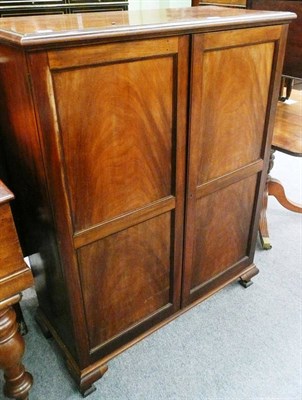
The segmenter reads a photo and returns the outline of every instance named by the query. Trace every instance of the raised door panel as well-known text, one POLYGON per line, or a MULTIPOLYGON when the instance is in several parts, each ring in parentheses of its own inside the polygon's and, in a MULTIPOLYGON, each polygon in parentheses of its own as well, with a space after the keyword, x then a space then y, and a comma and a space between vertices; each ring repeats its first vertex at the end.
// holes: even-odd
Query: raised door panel
MULTIPOLYGON (((81 318, 73 322, 86 334, 81 336, 82 345, 91 362, 119 347, 180 308, 180 300, 184 209, 189 38, 180 37, 107 44, 48 51, 47 60, 49 67, 39 71, 33 70, 36 98, 47 172, 62 257, 69 257, 64 264, 66 280, 72 287, 70 298, 81 318)), ((39 57, 45 64, 45 55, 32 55, 32 66, 37 65, 39 57)))
POLYGON ((202 93, 204 102, 200 108, 200 115, 201 121, 196 150, 198 162, 198 185, 246 166, 259 159, 261 154, 267 100, 274 47, 274 43, 264 43, 256 45, 237 47, 223 50, 217 49, 205 53, 203 61, 203 73, 206 78, 203 84, 202 93))
MULTIPOLYGON (((107 237, 92 244, 78 250, 81 277, 91 353, 105 347, 110 348, 110 341, 121 333, 132 327, 139 333, 141 328, 134 325, 153 314, 155 318, 159 311, 164 314, 168 314, 171 307, 171 283, 170 279, 171 259, 173 252, 170 232, 172 219, 171 213, 166 213, 159 216, 107 237)), ((152 317, 149 322, 154 321, 152 317)))
POLYGON ((255 233, 255 214, 257 207, 259 186, 264 166, 264 156, 267 140, 267 113, 276 44, 280 36, 281 27, 272 27, 212 33, 193 36, 192 105, 190 121, 188 180, 185 256, 183 283, 183 304, 187 304, 217 289, 240 274, 252 264, 251 243, 255 233))
POLYGON ((75 230, 79 231, 139 208, 174 194, 174 167, 172 158, 173 128, 173 56, 145 60, 132 60, 123 63, 79 68, 55 73, 53 79, 66 168, 75 230), (87 114, 83 117, 82 110, 86 110, 87 114))
POLYGON ((195 291, 205 283, 221 273, 238 262, 245 259, 247 255, 247 246, 252 215, 257 180, 255 175, 237 182, 225 188, 198 199, 196 203, 196 232, 194 244, 191 287, 191 291, 195 291))

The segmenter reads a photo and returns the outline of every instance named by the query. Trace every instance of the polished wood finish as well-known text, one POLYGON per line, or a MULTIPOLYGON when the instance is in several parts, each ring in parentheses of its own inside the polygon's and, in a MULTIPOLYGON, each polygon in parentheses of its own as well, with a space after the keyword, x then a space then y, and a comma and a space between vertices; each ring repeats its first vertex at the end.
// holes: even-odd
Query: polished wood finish
POLYGON ((1 209, 0 220, 1 225, 0 234, 0 260, 1 264, 0 273, 0 286, 1 300, 4 300, 20 292, 26 288, 30 287, 33 281, 31 272, 29 268, 23 260, 15 227, 10 208, 9 202, 14 198, 12 193, 5 186, 1 180, 0 182, 0 211, 1 209))
POLYGON ((302 90, 293 90, 290 101, 284 103, 280 102, 278 104, 276 116, 272 146, 274 150, 278 150, 290 155, 302 157, 302 134, 301 136, 302 128, 302 90))
POLYGON ((262 160, 264 155, 263 140, 263 133, 266 121, 266 110, 274 51, 274 42, 280 35, 280 25, 269 29, 263 27, 256 30, 235 31, 194 36, 193 49, 192 95, 195 100, 192 110, 192 118, 189 150, 190 154, 188 180, 186 232, 185 277, 183 287, 183 305, 206 293, 224 275, 236 274, 239 268, 250 264, 253 251, 248 245, 253 234, 251 221, 256 189, 263 166, 262 160), (225 74, 225 80, 220 80, 222 69, 225 74), (213 82, 217 82, 217 90, 213 92, 213 82), (252 108, 255 112, 252 119, 250 114, 252 108), (201 75, 200 65, 204 66, 201 75))
MULTIPOLYGON (((286 101, 292 96, 293 78, 302 78, 302 1, 298 0, 250 0, 249 7, 254 9, 273 10, 283 10, 292 11, 297 14, 297 19, 290 25, 284 62, 282 83, 279 97, 282 102, 286 101), (286 96, 282 94, 286 85, 286 96)), ((301 91, 299 100, 293 104, 279 104, 277 113, 276 124, 273 137, 272 150, 277 150, 295 156, 302 156, 301 123, 301 91)), ((264 194, 259 230, 261 243, 264 249, 269 249, 272 247, 270 242, 266 214, 268 200, 267 196, 272 195, 288 210, 300 213, 302 212, 302 205, 296 203, 288 199, 280 181, 269 176, 264 194)))
POLYGON ((171 222, 170 213, 166 213, 160 216, 110 236, 79 250, 79 263, 84 296, 84 302, 92 352, 101 344, 109 340, 128 327, 161 309, 165 311, 173 305, 170 296, 171 285, 170 280, 170 230, 171 222), (155 240, 150 243, 143 238, 154 236, 155 240), (103 265, 103 269, 95 270, 95 265, 103 265), (102 297, 96 302, 98 293, 102 293, 102 297), (111 296, 113 286, 117 294, 111 296), (129 241, 134 242, 130 248, 129 241), (135 285, 131 284, 135 278, 135 285), (139 253, 140 258, 136 259, 139 253))
POLYGON ((259 229, 261 243, 264 249, 270 249, 272 246, 270 242, 266 213, 268 202, 268 196, 274 196, 282 206, 291 211, 299 213, 302 213, 302 205, 295 202, 289 199, 286 194, 283 186, 281 182, 269 175, 271 170, 272 170, 274 161, 274 152, 279 151, 293 156, 302 157, 302 91, 298 90, 293 90, 291 98, 288 102, 279 102, 277 108, 276 119, 272 144, 272 149, 271 160, 268 173, 269 173, 266 188, 264 194, 259 229))
POLYGON ((302 78, 302 0, 250 0, 249 8, 260 10, 270 10, 291 11, 297 14, 297 19, 291 23, 288 34, 288 38, 284 62, 283 74, 287 76, 298 78, 302 78))
POLYGON ((279 202, 282 206, 291 211, 299 213, 302 213, 302 205, 299 204, 292 201, 288 199, 285 193, 283 186, 279 180, 270 177, 269 181, 268 182, 268 194, 275 197, 279 202))
MULTIPOLYGON (((33 68, 33 86, 39 85, 39 102, 50 117, 42 119, 43 129, 53 129, 52 133, 43 139, 49 151, 47 157, 60 157, 56 164, 58 169, 51 167, 48 174, 53 190, 54 202, 57 212, 61 214, 65 195, 62 184, 57 183, 63 162, 65 166, 65 177, 68 181, 68 194, 70 201, 66 204, 66 219, 58 216, 64 245, 73 251, 75 239, 78 249, 77 258, 81 267, 65 252, 66 264, 72 268, 73 292, 80 293, 84 288, 90 293, 99 293, 98 282, 90 288, 89 283, 97 268, 102 268, 99 274, 110 282, 108 289, 113 290, 116 281, 122 288, 131 276, 137 283, 137 294, 131 292, 132 287, 124 288, 120 298, 135 295, 138 300, 145 290, 149 293, 146 305, 140 311, 140 324, 126 315, 121 319, 118 303, 111 311, 111 318, 120 324, 120 334, 128 326, 123 337, 92 336, 85 338, 85 331, 75 330, 82 354, 90 355, 88 359, 96 359, 153 324, 169 315, 179 307, 183 220, 184 186, 184 154, 188 42, 186 38, 178 37, 169 39, 160 39, 152 41, 153 56, 146 50, 142 53, 142 46, 148 48, 150 42, 131 42, 123 58, 120 45, 104 47, 104 59, 97 55, 100 64, 96 66, 90 47, 84 48, 77 58, 70 57, 69 49, 60 53, 65 63, 57 64, 49 51, 56 112, 55 120, 47 90, 50 83, 47 69, 41 70, 39 63, 40 53, 30 57, 33 68), (146 280, 145 271, 155 276, 161 258, 158 253, 161 244, 148 243, 155 235, 165 239, 162 258, 163 273, 167 287, 157 288, 158 281, 146 280), (75 92, 82 110, 89 102, 91 119, 74 120, 73 129, 70 122, 74 117, 74 97, 65 95, 67 89, 75 92), (127 270, 123 264, 116 265, 115 244, 105 237, 110 233, 120 239, 118 250, 129 256, 127 270), (145 244, 137 237, 143 231, 150 232, 150 237, 145 244), (61 143, 56 141, 56 119, 60 123, 61 143), (134 255, 146 263, 133 269, 134 255), (103 262, 99 255, 105 242, 108 246, 103 262), (72 169, 80 167, 77 180, 73 182, 72 169), (82 148, 83 160, 79 159, 76 148, 82 148), (106 116, 98 105, 106 103, 106 116), (142 225, 140 229, 132 228, 139 220, 142 225), (113 63, 108 64, 108 57, 116 57, 113 63), (114 118, 109 118, 108 108, 113 111, 114 118), (147 251, 154 252, 154 256, 146 257, 147 251), (78 248, 80 244, 90 245, 82 249, 78 248), (104 82, 104 78, 108 79, 108 89, 104 82), (152 215, 153 224, 147 223, 152 215), (91 124, 96 117, 99 123, 91 124), (71 68, 70 59, 76 64, 71 68), (120 95, 122 89, 124 94, 124 100, 120 95), (83 92, 83 101, 78 95, 83 92), (75 73, 80 79, 73 79, 75 73), (88 178, 92 177, 90 187, 88 178), (85 79, 90 75, 93 79, 85 79)), ((94 299, 83 293, 83 299, 73 303, 76 314, 82 313, 89 327, 98 324, 102 307, 112 307, 101 300, 98 308, 94 299), (97 313, 93 314, 91 300, 97 313)), ((49 166, 55 163, 49 159, 49 166)), ((87 360, 80 362, 85 366, 87 360)))
POLYGON ((15 208, 19 216, 24 248, 37 275, 36 284, 40 308, 38 318, 63 349, 68 367, 84 395, 92 391, 92 383, 103 375, 111 358, 188 308, 235 280, 248 282, 258 271, 253 262, 262 191, 264 186, 288 22, 295 16, 289 13, 268 13, 213 7, 189 8, 140 12, 54 17, 47 20, 43 17, 0 20, 0 53, 4 62, 0 70, 4 96, 2 120, 9 172, 14 191, 23 188, 29 199, 15 208), (22 172, 28 176, 22 183, 16 176, 15 158, 25 165, 22 172), (220 68, 225 70, 225 80, 217 79, 220 68), (234 74, 238 62, 242 71, 234 74), (24 226, 26 214, 32 219, 24 226), (35 193, 28 190, 34 182, 35 193), (213 92, 213 80, 219 90, 213 92), (248 83, 242 85, 248 73, 248 83))
POLYGON ((275 24, 283 24, 295 18, 294 13, 284 12, 248 10, 241 10, 233 8, 215 7, 194 7, 175 9, 135 10, 127 12, 94 13, 75 15, 58 15, 6 18, 0 20, 0 42, 6 42, 24 47, 65 47, 77 43, 90 43, 95 41, 112 42, 121 40, 138 39, 153 36, 164 36, 179 35, 179 33, 206 32, 225 30, 226 20, 228 24, 228 29, 243 28, 270 24, 273 19, 275 24))
POLYGON ((23 260, 10 208, 9 203, 13 198, 12 194, 0 180, 0 367, 4 372, 5 381, 4 394, 11 398, 23 400, 28 398, 28 393, 32 385, 32 377, 24 368, 21 361, 24 351, 24 341, 19 332, 19 328, 16 319, 16 314, 12 306, 18 303, 21 298, 19 292, 31 286, 33 282, 33 278, 30 270, 23 260))

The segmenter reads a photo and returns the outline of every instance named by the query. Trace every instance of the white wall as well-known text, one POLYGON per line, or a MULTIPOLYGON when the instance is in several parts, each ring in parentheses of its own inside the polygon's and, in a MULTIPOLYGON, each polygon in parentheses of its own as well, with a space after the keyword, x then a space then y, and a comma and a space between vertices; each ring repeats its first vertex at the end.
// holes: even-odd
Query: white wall
POLYGON ((150 9, 168 8, 187 7, 191 6, 191 0, 129 0, 129 10, 150 9))

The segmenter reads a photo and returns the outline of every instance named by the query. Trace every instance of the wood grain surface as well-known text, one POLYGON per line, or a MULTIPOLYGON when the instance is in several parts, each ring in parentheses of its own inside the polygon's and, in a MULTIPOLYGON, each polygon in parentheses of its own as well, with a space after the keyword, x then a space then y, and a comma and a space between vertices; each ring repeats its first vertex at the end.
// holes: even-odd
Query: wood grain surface
POLYGON ((173 125, 174 93, 173 78, 174 62, 172 56, 161 58, 126 62, 117 64, 62 71, 54 74, 54 87, 70 194, 75 230, 81 230, 163 198, 174 194, 174 184, 172 177, 175 167, 171 158, 175 132, 173 125), (86 118, 83 118, 83 110, 86 110, 86 118))
POLYGON ((127 12, 93 13, 87 13, 72 15, 55 15, 9 18, 0 19, 0 40, 15 43, 22 46, 35 46, 64 47, 75 42, 83 43, 94 40, 130 39, 136 39, 150 35, 172 35, 181 32, 190 34, 193 30, 201 32, 207 32, 211 30, 225 30, 227 19, 228 29, 260 25, 283 23, 288 22, 294 18, 294 14, 289 12, 260 11, 210 6, 203 7, 189 7, 146 10, 134 10, 127 12))
POLYGON ((256 30, 234 31, 194 35, 193 44, 192 96, 193 100, 189 141, 190 157, 188 167, 188 179, 185 257, 183 284, 183 303, 186 304, 197 299, 198 294, 213 290, 216 280, 218 285, 244 266, 249 258, 251 238, 256 236, 253 226, 256 209, 259 209, 259 201, 256 196, 265 153, 267 140, 265 127, 267 123, 267 104, 271 87, 271 73, 281 27, 277 26, 256 30))
POLYGON ((288 22, 294 16, 289 13, 265 12, 216 7, 192 7, 132 13, 23 18, 0 21, 1 62, 0 70, 3 93, 1 116, 9 172, 16 197, 28 200, 17 204, 21 215, 29 215, 26 226, 31 250, 30 260, 37 276, 37 292, 43 321, 59 343, 82 393, 89 391, 93 382, 104 374, 108 360, 194 303, 203 299, 242 276, 247 284, 257 271, 253 263, 262 192, 265 184, 273 122, 279 88, 288 22))
POLYGON ((204 84, 203 91, 203 107, 200 112, 201 120, 206 122, 201 124, 201 132, 196 147, 198 154, 199 166, 198 181, 199 185, 212 179, 249 164, 260 157, 262 146, 262 134, 264 127, 266 106, 274 46, 272 42, 263 44, 232 48, 221 51, 212 51, 205 54, 203 65, 203 72, 208 78, 204 84), (213 94, 212 82, 216 82, 216 90, 213 94), (244 91, 241 85, 245 80, 244 91), (224 78, 220 79, 222 71, 224 78), (224 163, 220 162, 223 156, 224 163))
POLYGON ((279 102, 277 111, 272 145, 277 150, 296 156, 302 156, 302 90, 293 90, 290 99, 286 102, 279 102))
POLYGON ((248 248, 248 241, 250 230, 253 206, 255 198, 257 175, 251 177, 238 182, 220 191, 217 191, 210 195, 202 198, 197 201, 195 218, 196 222, 196 229, 195 234, 192 271, 191 290, 215 277, 246 257, 248 248))
POLYGON ((149 316, 172 301, 170 294, 171 293, 170 268, 171 241, 170 237, 171 215, 167 213, 118 233, 79 250, 80 269, 88 329, 92 349, 124 331, 132 325, 149 316))

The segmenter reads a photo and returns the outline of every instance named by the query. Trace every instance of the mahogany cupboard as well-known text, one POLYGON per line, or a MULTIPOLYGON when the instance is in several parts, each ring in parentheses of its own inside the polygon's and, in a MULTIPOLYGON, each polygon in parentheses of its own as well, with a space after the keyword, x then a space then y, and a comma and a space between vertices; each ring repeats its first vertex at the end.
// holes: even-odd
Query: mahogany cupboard
POLYGON ((92 383, 106 371, 108 360, 143 337, 230 282, 239 279, 247 285, 258 271, 253 261, 262 192, 266 178, 269 150, 288 25, 294 14, 213 7, 192 7, 164 10, 7 19, 0 21, 2 108, 1 117, 11 186, 20 202, 15 214, 24 253, 28 255, 34 272, 39 302, 38 320, 55 337, 65 354, 68 366, 84 395, 92 391, 92 383))

